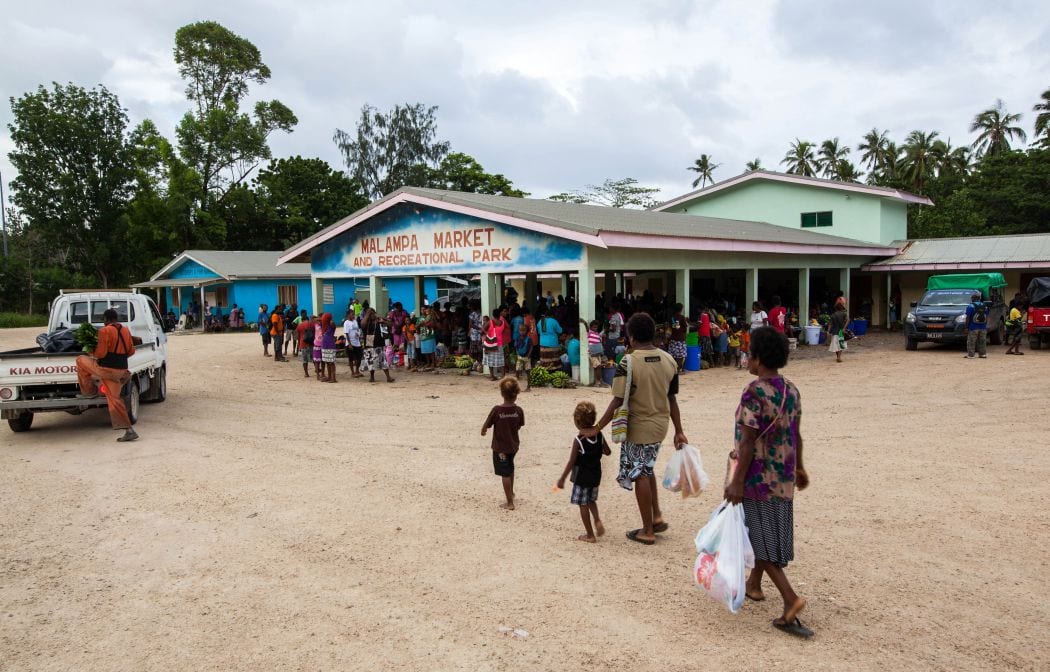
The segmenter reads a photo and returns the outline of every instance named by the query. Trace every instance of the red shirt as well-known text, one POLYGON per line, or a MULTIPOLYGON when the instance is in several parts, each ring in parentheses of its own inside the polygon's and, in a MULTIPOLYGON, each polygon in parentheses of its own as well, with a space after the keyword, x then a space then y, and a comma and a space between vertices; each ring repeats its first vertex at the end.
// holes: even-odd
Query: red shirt
POLYGON ((706 311, 701 313, 699 321, 698 334, 702 337, 711 337, 710 320, 710 316, 706 311))
POLYGON ((770 310, 768 316, 770 326, 780 333, 785 333, 786 323, 786 309, 780 305, 770 310))

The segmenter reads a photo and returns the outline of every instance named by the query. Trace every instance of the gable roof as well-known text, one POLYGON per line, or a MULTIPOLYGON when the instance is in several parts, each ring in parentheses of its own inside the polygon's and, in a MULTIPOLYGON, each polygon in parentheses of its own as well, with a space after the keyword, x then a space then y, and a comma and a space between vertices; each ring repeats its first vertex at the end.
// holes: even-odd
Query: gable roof
POLYGON ((908 203, 927 205, 933 205, 933 201, 926 197, 891 188, 825 179, 764 170, 756 170, 743 173, 739 175, 672 199, 656 206, 651 210, 662 211, 677 206, 703 199, 718 193, 757 181, 766 181, 837 190, 856 193, 908 203))
POLYGON ((560 202, 543 199, 533 199, 409 187, 403 187, 293 246, 281 254, 278 264, 300 259, 314 248, 384 211, 401 203, 410 203, 457 212, 602 248, 615 247, 641 247, 653 249, 680 249, 835 254, 866 256, 888 256, 896 253, 898 249, 846 238, 759 222, 560 202))
POLYGON ((153 281, 159 280, 187 260, 196 262, 226 280, 282 278, 291 277, 309 277, 311 270, 309 264, 300 263, 277 266, 277 262, 282 252, 276 251, 230 251, 208 250, 185 250, 151 277, 153 281))
POLYGON ((1050 268, 1050 234, 1021 234, 1016 235, 907 240, 898 255, 862 266, 862 270, 887 272, 913 270, 940 270, 1023 269, 1050 268))

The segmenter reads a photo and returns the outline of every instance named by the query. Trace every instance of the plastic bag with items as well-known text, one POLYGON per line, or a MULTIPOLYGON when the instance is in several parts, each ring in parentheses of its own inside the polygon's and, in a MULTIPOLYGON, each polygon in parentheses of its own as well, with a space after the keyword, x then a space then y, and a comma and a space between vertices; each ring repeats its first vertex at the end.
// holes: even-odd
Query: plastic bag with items
POLYGON ((755 558, 749 539, 742 505, 723 502, 713 513, 708 523, 700 530, 694 541, 698 555, 694 564, 694 578, 698 587, 714 599, 724 603, 732 613, 736 613, 744 602, 748 570, 755 566, 755 558))
POLYGON ((687 444, 673 454, 665 470, 663 481, 663 486, 673 492, 681 492, 683 498, 697 496, 709 485, 709 478, 703 468, 702 462, 699 451, 693 446, 687 444))

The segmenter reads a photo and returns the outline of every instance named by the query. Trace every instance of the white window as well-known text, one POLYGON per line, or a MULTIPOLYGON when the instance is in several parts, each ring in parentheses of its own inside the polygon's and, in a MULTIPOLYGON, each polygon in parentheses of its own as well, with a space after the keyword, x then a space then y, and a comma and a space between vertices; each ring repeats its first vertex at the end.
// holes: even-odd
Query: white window
POLYGON ((278 302, 285 305, 298 304, 297 293, 297 285, 278 285, 278 302))

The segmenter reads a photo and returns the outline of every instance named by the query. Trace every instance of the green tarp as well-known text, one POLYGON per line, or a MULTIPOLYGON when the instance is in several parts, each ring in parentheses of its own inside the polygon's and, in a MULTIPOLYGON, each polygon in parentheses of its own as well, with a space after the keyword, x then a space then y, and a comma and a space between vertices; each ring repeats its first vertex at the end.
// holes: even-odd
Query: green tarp
POLYGON ((1002 273, 991 273, 959 274, 939 275, 931 276, 928 280, 927 290, 942 289, 955 289, 978 290, 982 293, 983 297, 988 298, 991 289, 1005 287, 1007 284, 1002 273))

